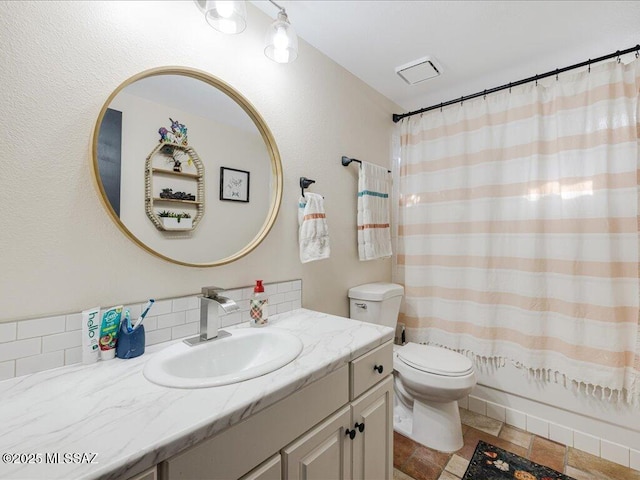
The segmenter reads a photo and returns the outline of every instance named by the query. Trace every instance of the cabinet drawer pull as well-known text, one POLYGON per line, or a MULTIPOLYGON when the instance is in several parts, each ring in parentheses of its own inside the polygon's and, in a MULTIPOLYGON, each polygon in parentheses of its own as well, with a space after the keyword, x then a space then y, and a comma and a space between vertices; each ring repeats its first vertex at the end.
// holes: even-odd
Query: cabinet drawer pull
POLYGON ((356 422, 354 426, 354 429, 357 429, 360 433, 364 432, 365 428, 365 424, 364 423, 360 423, 356 422))
POLYGON ((356 434, 357 433, 355 429, 353 430, 349 430, 348 427, 345 431, 345 434, 350 437, 351 441, 352 440, 355 438, 356 434))
POLYGON ((384 369, 383 370, 383 365, 375 365, 374 368, 374 370, 378 372, 380 374, 382 374, 384 369))

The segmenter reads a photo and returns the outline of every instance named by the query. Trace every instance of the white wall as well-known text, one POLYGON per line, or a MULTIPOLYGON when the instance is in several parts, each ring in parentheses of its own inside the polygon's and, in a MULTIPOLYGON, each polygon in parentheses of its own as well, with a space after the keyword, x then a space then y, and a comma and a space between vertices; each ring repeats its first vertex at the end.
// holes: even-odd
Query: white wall
POLYGON ((389 165, 391 113, 400 109, 302 40, 298 59, 291 65, 274 64, 262 54, 264 34, 271 19, 248 4, 248 29, 240 35, 226 36, 210 28, 193 1, 146 1, 18 2, 4 1, 0 3, 0 113, 0 149, 3 161, 0 196, 5 217, 0 236, 0 321, 73 312, 98 304, 107 305, 192 294, 205 285, 228 287, 250 285, 257 277, 269 282, 303 278, 303 306, 340 315, 348 315, 347 288, 367 281, 390 280, 390 261, 358 262, 357 257, 355 220, 356 208, 357 168, 340 166, 342 154, 384 165, 389 165), (244 95, 262 115, 274 135, 283 160, 284 182, 283 206, 271 233, 256 250, 234 263, 216 268, 181 267, 152 256, 125 237, 103 210, 91 177, 89 140, 100 109, 112 91, 125 80, 140 71, 159 66, 185 66, 203 70, 226 81, 244 95), (310 190, 324 195, 331 238, 332 258, 303 265, 298 260, 296 209, 300 175, 317 180, 310 190))

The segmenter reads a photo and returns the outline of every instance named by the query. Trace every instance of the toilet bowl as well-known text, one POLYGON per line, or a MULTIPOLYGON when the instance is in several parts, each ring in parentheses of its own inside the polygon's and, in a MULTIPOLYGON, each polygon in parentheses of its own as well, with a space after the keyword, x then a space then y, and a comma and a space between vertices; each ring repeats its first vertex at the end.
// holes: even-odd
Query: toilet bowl
MULTIPOLYGON (((428 447, 445 452, 452 452, 460 449, 463 445, 461 424, 457 401, 470 393, 476 383, 475 372, 471 360, 461 354, 444 348, 417 344, 409 342, 403 346, 394 346, 394 430, 428 447)), ((362 321, 396 327, 401 300, 404 290, 402 286, 390 283, 372 283, 354 287, 349 290, 350 306, 350 317, 362 321)))
POLYGON ((457 401, 470 393, 477 382, 472 362, 465 356, 443 348, 411 343, 394 349, 394 430, 428 447, 445 452, 454 452, 463 447, 461 423, 457 401))

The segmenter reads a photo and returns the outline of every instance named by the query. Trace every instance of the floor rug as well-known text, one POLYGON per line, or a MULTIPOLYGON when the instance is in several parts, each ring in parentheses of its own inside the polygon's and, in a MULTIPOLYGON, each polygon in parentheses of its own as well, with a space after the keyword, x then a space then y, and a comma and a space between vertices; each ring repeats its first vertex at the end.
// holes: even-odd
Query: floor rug
POLYGON ((576 480, 571 477, 558 472, 550 468, 538 464, 524 458, 482 441, 479 441, 469 465, 464 475, 462 480, 543 480, 576 480))

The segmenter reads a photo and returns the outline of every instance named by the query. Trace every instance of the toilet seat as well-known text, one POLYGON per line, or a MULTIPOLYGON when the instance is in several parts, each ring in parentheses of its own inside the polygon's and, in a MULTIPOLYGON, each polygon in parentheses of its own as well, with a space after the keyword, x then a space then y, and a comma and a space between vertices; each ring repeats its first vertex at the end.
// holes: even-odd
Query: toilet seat
POLYGON ((471 360, 459 353, 444 348, 418 344, 410 342, 405 345, 397 349, 396 354, 398 359, 407 365, 418 370, 436 375, 451 377, 460 377, 468 375, 474 371, 473 364, 471 360))

